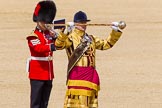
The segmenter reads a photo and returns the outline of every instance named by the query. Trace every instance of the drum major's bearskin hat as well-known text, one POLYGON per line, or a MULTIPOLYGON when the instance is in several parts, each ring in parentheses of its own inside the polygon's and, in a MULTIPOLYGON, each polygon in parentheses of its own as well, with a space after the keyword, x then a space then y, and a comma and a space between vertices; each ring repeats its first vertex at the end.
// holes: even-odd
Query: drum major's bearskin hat
POLYGON ((40 1, 35 8, 33 15, 33 21, 35 22, 42 21, 46 23, 52 23, 55 17, 56 13, 57 9, 56 11, 56 6, 54 2, 50 0, 43 0, 45 1, 40 1))

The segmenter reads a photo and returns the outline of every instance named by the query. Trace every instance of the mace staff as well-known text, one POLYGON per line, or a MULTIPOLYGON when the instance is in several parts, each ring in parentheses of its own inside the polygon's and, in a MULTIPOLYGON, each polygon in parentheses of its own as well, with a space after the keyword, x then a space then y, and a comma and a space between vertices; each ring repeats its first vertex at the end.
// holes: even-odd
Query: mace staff
MULTIPOLYGON (((100 24, 94 23, 86 24, 74 23, 74 26, 84 25, 89 26, 117 26, 121 29, 124 29, 126 27, 126 23, 124 21, 120 21, 118 25, 110 24, 100 24)), ((47 24, 47 26, 54 27, 64 27, 70 25, 68 24, 47 24)))
MULTIPOLYGON (((113 24, 94 24, 96 23, 92 24, 93 23, 89 24, 81 24, 75 23, 74 26, 80 25, 93 26, 113 26, 113 24)), ((49 24, 47 25, 56 26, 68 26, 70 24, 49 24)))

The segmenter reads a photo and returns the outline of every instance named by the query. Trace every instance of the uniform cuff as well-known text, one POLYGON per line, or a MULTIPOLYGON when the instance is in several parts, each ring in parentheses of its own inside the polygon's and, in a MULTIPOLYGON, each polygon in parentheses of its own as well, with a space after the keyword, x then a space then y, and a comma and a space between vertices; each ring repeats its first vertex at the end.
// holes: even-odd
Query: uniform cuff
POLYGON ((58 39, 64 41, 68 38, 68 36, 61 32, 59 32, 58 36, 59 34, 58 39))
POLYGON ((52 51, 56 51, 56 48, 54 44, 50 44, 50 50, 52 51))

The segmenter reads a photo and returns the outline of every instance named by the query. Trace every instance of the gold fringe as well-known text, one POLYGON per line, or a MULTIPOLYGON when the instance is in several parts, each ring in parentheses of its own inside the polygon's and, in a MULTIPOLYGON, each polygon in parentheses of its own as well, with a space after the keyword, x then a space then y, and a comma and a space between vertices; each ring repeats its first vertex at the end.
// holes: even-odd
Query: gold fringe
POLYGON ((93 96, 89 96, 75 95, 70 95, 65 97, 64 108, 98 108, 98 100, 96 95, 94 94, 93 96))

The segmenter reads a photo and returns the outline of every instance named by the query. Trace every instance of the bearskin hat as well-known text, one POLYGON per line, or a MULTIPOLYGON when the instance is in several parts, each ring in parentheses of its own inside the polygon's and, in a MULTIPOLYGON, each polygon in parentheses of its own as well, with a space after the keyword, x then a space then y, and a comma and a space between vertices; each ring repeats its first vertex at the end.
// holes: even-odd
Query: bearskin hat
POLYGON ((74 22, 86 22, 91 21, 87 19, 87 16, 85 12, 81 11, 80 11, 76 13, 75 12, 74 18, 74 22))
POLYGON ((56 6, 54 2, 50 0, 42 0, 44 1, 40 1, 35 8, 33 15, 33 21, 36 22, 41 21, 47 23, 47 24, 52 23, 55 17, 56 13, 57 9, 56 11, 56 6))

